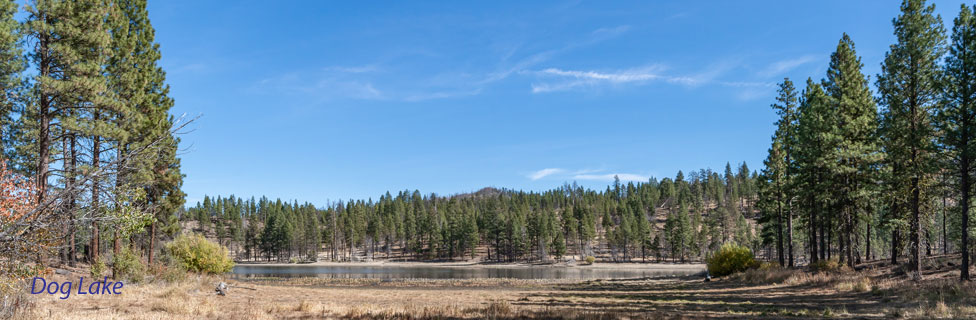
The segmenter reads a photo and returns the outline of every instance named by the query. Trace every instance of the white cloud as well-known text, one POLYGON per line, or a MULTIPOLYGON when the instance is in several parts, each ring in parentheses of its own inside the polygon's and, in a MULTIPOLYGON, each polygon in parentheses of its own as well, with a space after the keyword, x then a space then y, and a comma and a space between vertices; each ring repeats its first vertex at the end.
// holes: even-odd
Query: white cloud
POLYGON ((778 61, 770 65, 759 73, 760 76, 767 77, 775 76, 788 71, 805 64, 816 61, 818 57, 814 55, 806 55, 797 58, 785 60, 778 61))
POLYGON ((564 172, 565 170, 558 168, 547 168, 545 169, 539 170, 528 175, 528 177, 532 180, 538 180, 543 178, 554 174, 558 174, 564 172))
POLYGON ((664 65, 658 64, 645 67, 613 71, 572 70, 553 68, 522 73, 538 76, 541 80, 531 84, 532 93, 543 93, 569 90, 581 87, 594 87, 602 85, 641 85, 657 81, 663 83, 693 87, 709 84, 728 87, 745 88, 754 88, 759 91, 776 86, 772 82, 723 81, 715 80, 720 76, 733 68, 736 64, 731 60, 710 66, 702 72, 690 75, 672 75, 665 72, 668 68, 664 65))
MULTIPOLYGON (((538 72, 544 74, 568 77, 572 77, 580 79, 607 81, 615 83, 620 83, 651 80, 661 78, 661 76, 650 72, 652 70, 637 70, 625 71, 614 73, 603 73, 592 71, 563 70, 555 68, 550 68, 538 72)), ((662 67, 654 67, 651 69, 659 69, 662 67)))
POLYGON ((625 173, 612 173, 610 174, 583 174, 575 175, 572 179, 579 180, 588 180, 609 181, 613 181, 615 177, 619 178, 622 181, 648 181, 650 177, 637 174, 625 173))
POLYGON ((550 68, 538 71, 530 72, 524 72, 547 78, 557 78, 553 81, 532 84, 532 93, 541 93, 559 91, 563 91, 582 86, 595 86, 603 84, 612 84, 617 85, 631 83, 639 83, 657 80, 661 80, 671 83, 687 83, 689 80, 683 77, 671 77, 660 73, 667 68, 661 65, 651 65, 653 66, 610 72, 574 70, 567 70, 555 68, 550 68))

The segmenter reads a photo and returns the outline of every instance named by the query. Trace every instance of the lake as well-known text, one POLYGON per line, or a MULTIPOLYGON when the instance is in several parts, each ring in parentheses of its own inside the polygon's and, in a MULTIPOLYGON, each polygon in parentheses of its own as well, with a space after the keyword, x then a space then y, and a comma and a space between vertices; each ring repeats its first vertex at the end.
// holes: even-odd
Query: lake
POLYGON ((236 265, 233 270, 234 277, 241 279, 260 277, 300 277, 345 278, 406 279, 473 279, 496 278, 527 279, 567 279, 580 280, 603 279, 627 279, 657 277, 684 276, 704 273, 704 267, 656 265, 652 267, 635 267, 631 266, 615 269, 611 266, 589 267, 511 266, 513 267, 493 266, 480 267, 476 266, 455 267, 449 266, 376 266, 354 265, 345 266, 339 265, 236 265))

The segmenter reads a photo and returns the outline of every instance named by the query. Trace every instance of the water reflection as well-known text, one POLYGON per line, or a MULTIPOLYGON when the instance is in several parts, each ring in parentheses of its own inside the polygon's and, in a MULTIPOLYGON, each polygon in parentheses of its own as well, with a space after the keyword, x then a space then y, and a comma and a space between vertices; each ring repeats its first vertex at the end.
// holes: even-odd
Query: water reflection
POLYGON ((236 278, 266 277, 304 277, 402 279, 473 279, 496 278, 531 279, 572 279, 579 280, 602 279, 621 279, 693 275, 702 273, 704 269, 683 266, 674 268, 631 268, 621 269, 578 267, 574 268, 558 267, 471 267, 425 266, 379 266, 293 265, 284 266, 278 265, 236 265, 233 272, 236 278))

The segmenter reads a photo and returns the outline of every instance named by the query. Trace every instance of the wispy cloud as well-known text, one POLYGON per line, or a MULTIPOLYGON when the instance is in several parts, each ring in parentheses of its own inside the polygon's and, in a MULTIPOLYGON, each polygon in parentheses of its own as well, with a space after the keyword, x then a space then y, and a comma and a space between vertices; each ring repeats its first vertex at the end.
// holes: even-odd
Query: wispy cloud
POLYGON ((529 173, 524 176, 534 181, 549 177, 559 177, 563 179, 586 181, 613 181, 616 177, 623 181, 648 181, 650 176, 641 174, 629 173, 600 173, 607 172, 602 169, 592 169, 570 170, 559 168, 547 168, 529 173))
POLYGON ((317 76, 292 72, 259 80, 248 90, 252 92, 266 93, 271 92, 279 94, 306 96, 322 100, 344 99, 378 100, 389 99, 390 97, 374 85, 371 81, 353 78, 332 74, 325 74, 317 76))
POLYGON ((544 93, 609 85, 617 86, 622 85, 644 85, 652 83, 662 83, 692 87, 707 85, 716 85, 728 87, 747 88, 756 88, 760 91, 776 85, 770 82, 730 81, 723 81, 717 80, 720 76, 732 68, 734 64, 728 62, 713 65, 698 73, 689 75, 676 75, 667 73, 668 69, 665 65, 659 64, 644 67, 613 71, 573 70, 551 68, 523 73, 537 76, 541 79, 531 84, 532 93, 544 93))
POLYGON ((609 174, 581 174, 573 176, 573 179, 578 180, 584 180, 607 181, 612 181, 616 178, 618 178, 622 181, 648 181, 650 177, 638 174, 626 173, 611 173, 609 174))
POLYGON ((543 178, 554 174, 558 174, 564 172, 565 170, 558 168, 545 168, 547 169, 542 169, 534 172, 527 175, 531 180, 538 180, 543 178))
MULTIPOLYGON (((619 36, 627 32, 631 27, 627 25, 599 28, 583 36, 578 40, 570 42, 559 48, 541 51, 529 55, 513 64, 501 67, 494 71, 487 74, 485 78, 478 82, 477 84, 481 85, 505 79, 513 74, 525 72, 529 68, 549 60, 558 54, 578 48, 593 45, 619 36)), ((517 50, 517 48, 505 53, 502 60, 508 60, 517 50)))
POLYGON ((812 55, 806 55, 792 59, 778 61, 773 63, 758 73, 761 77, 769 77, 778 75, 787 72, 800 66, 817 60, 818 56, 810 54, 812 55))
POLYGON ((546 74, 569 77, 573 77, 578 79, 597 80, 603 80, 616 83, 651 80, 660 78, 660 75, 651 72, 655 70, 662 69, 661 67, 652 67, 644 70, 626 71, 614 73, 603 73, 592 71, 586 71, 564 70, 554 68, 544 69, 538 73, 546 74))
POLYGON ((541 93, 567 90, 584 86, 594 86, 602 84, 615 84, 638 83, 656 80, 661 80, 674 83, 681 83, 689 80, 679 77, 672 77, 660 74, 666 68, 661 65, 653 65, 653 66, 627 70, 607 72, 595 71, 573 70, 566 70, 555 68, 550 68, 538 71, 530 72, 524 72, 533 74, 546 79, 555 79, 544 82, 532 83, 532 93, 541 93))
POLYGON ((676 76, 665 74, 666 67, 659 64, 652 66, 616 71, 568 70, 553 68, 532 72, 527 72, 546 79, 546 81, 532 83, 532 93, 542 93, 567 90, 580 87, 592 87, 602 85, 642 84, 654 81, 687 86, 694 86, 711 81, 714 76, 710 75, 682 76, 676 76))

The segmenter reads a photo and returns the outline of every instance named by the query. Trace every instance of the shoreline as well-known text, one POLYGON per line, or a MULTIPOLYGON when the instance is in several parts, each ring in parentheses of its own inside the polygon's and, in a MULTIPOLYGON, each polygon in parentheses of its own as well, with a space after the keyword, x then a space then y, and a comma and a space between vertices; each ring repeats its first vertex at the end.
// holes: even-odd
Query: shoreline
POLYGON ((615 263, 611 262, 600 262, 588 265, 578 264, 556 263, 547 264, 543 263, 488 263, 473 261, 439 262, 399 261, 342 262, 326 261, 318 261, 310 263, 251 262, 235 262, 235 266, 252 267, 367 267, 424 267, 447 268, 495 268, 508 269, 531 268, 574 268, 597 269, 626 270, 705 270, 705 264, 701 263, 650 263, 628 262, 615 263))

